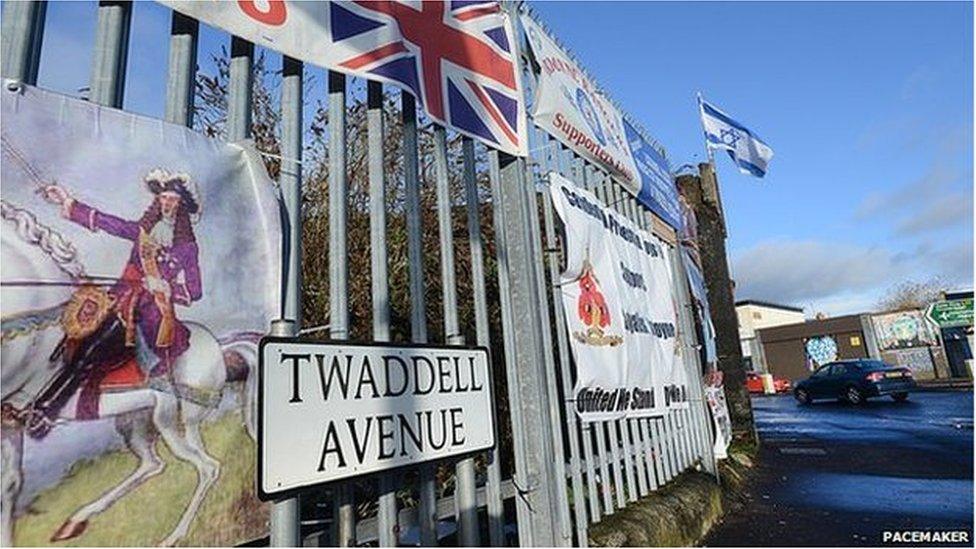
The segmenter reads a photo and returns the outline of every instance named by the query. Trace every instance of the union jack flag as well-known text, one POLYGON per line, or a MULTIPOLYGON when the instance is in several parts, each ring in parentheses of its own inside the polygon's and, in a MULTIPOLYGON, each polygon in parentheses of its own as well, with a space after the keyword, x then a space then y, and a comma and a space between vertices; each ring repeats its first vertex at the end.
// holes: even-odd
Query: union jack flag
POLYGON ((502 151, 517 155, 526 155, 525 116, 512 29, 509 19, 497 1, 472 0, 434 1, 367 1, 330 2, 331 40, 338 56, 337 70, 393 83, 410 92, 432 119, 502 151))

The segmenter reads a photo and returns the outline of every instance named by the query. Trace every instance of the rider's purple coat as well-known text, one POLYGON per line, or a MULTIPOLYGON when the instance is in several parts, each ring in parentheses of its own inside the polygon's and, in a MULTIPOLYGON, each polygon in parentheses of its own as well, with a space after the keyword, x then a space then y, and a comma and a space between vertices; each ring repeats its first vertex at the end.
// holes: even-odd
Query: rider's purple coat
MULTIPOLYGON (((139 241, 140 227, 138 223, 107 214, 76 200, 70 208, 69 219, 93 231, 102 230, 109 234, 134 242, 132 250, 121 279, 110 291, 117 300, 124 301, 130 296, 136 295, 136 323, 144 339, 166 366, 189 347, 189 331, 178 319, 169 347, 162 348, 157 345, 157 336, 162 318, 162 314, 152 294, 143 287, 144 272, 139 254, 139 241)), ((170 299, 172 303, 187 306, 203 297, 198 259, 198 248, 196 242, 190 241, 158 249, 156 260, 161 277, 171 286, 170 299)))

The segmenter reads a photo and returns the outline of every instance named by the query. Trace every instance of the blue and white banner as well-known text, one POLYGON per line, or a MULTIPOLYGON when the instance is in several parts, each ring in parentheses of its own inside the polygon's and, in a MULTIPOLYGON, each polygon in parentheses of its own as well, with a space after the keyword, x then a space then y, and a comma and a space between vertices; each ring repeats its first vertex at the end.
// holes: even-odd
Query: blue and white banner
POLYGON ((742 173, 759 177, 763 177, 767 170, 767 166, 773 155, 772 149, 767 145, 753 132, 720 110, 703 100, 699 100, 701 115, 707 146, 711 149, 726 150, 739 168, 742 173))
POLYGON ((663 153, 644 139, 637 130, 625 119, 623 123, 629 147, 641 181, 640 190, 637 197, 639 201, 651 210, 670 226, 680 232, 682 228, 682 217, 677 189, 671 174, 668 162, 663 153))

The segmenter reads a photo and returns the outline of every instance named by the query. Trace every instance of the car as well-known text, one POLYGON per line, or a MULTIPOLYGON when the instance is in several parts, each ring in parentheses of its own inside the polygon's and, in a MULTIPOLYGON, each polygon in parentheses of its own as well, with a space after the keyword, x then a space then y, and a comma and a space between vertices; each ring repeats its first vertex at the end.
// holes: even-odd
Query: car
POLYGON ((794 390, 794 395, 799 404, 808 404, 819 398, 843 399, 853 404, 862 404, 869 398, 887 395, 897 402, 904 402, 917 385, 909 368, 892 366, 879 360, 867 359, 855 359, 838 361, 826 364, 817 369, 810 377, 797 383, 794 390))
MULTIPOLYGON (((746 387, 749 392, 760 394, 765 393, 765 388, 763 383, 762 374, 755 372, 746 372, 746 387)), ((789 393, 790 389, 790 381, 787 379, 773 377, 773 382, 774 388, 776 393, 789 393)))

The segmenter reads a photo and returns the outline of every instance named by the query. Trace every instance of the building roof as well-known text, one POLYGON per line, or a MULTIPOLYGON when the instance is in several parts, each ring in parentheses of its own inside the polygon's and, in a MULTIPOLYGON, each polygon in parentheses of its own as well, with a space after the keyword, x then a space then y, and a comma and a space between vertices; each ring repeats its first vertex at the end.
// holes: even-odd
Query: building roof
POLYGON ((751 305, 784 310, 801 313, 803 312, 803 308, 765 301, 748 299, 750 300, 743 300, 734 302, 736 307, 740 306, 751 305))

